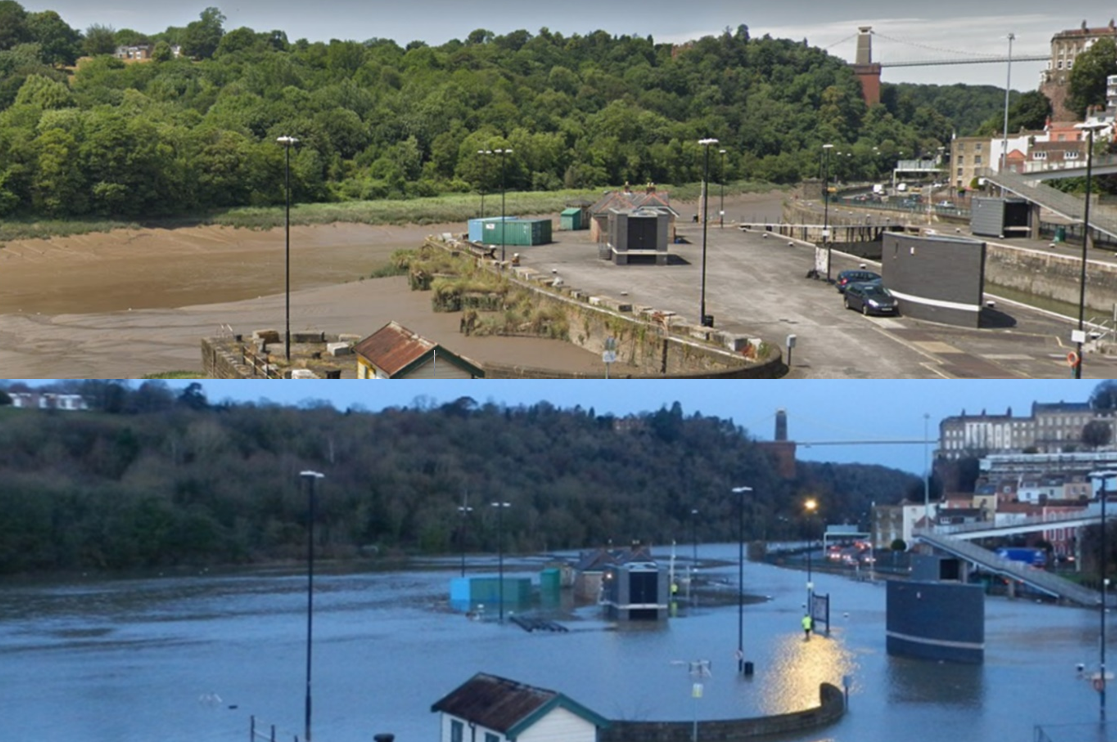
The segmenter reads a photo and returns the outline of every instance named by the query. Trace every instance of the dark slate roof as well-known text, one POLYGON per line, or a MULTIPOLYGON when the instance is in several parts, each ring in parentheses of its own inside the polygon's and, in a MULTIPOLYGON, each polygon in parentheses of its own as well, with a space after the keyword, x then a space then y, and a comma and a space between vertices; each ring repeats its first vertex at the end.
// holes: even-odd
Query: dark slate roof
POLYGON ((1033 403, 1033 416, 1039 412, 1055 413, 1084 412, 1092 410, 1091 405, 1087 402, 1074 402, 1070 403, 1064 402, 1056 403, 1033 403))
POLYGON ((562 707, 600 727, 609 726, 604 718, 574 702, 557 692, 535 687, 486 673, 479 673, 431 706, 432 712, 441 712, 493 730, 513 738, 552 709, 562 707))

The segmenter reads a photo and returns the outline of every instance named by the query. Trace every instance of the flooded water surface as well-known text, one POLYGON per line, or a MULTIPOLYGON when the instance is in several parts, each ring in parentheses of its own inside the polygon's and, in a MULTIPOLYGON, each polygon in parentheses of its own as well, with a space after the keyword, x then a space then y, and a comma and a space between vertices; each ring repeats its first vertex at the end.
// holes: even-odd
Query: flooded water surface
MULTIPOLYGON (((850 713, 837 726, 786 740, 857 742, 910 738, 928 742, 1031 740, 1035 725, 1091 724, 1099 718, 1099 698, 1074 666, 1096 667, 1099 645, 1098 612, 990 597, 986 604, 986 662, 979 666, 948 665, 890 657, 885 653, 885 591, 883 585, 827 575, 816 576, 816 590, 832 595, 832 634, 804 642, 800 627, 805 579, 801 573, 757 564, 745 565, 746 591, 766 599, 744 607, 744 653, 757 670, 749 680, 736 675, 737 605, 701 605, 659 626, 616 626, 591 605, 567 611, 561 618, 569 633, 525 632, 513 624, 469 620, 447 608, 449 583, 459 570, 452 564, 430 571, 316 576, 313 654, 313 739, 328 742, 357 742, 388 731, 402 741, 438 739, 438 725, 430 704, 477 672, 488 672, 562 692, 608 718, 631 720, 681 720, 743 717, 797 710, 818 704, 818 684, 849 681, 850 713), (686 662, 704 659, 713 665, 701 699, 693 699, 686 662)), ((251 714, 266 728, 275 724, 279 740, 302 739, 306 682, 306 579, 303 575, 259 574, 0 587, 0 686, 4 693, 5 738, 16 740, 89 740, 95 742, 211 742, 247 739, 251 714)), ((730 565, 711 573, 735 586, 734 547, 704 547, 703 559, 723 555, 730 565)), ((471 560, 471 572, 487 568, 471 560)))

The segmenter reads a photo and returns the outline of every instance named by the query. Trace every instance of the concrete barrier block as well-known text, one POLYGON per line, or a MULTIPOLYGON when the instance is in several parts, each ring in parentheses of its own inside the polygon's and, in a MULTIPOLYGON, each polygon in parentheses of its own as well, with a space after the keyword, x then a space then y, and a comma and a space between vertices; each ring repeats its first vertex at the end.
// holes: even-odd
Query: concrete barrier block
POLYGON ((305 369, 300 369, 291 371, 291 379, 317 379, 320 377, 312 371, 305 369))
POLYGON ((724 334, 722 338, 725 347, 731 351, 736 352, 742 352, 750 345, 750 341, 748 338, 741 336, 728 334, 724 334))
POLYGON ((330 356, 337 357, 350 355, 352 352, 351 346, 347 343, 337 342, 339 343, 329 343, 327 346, 327 351, 330 356))
POLYGON ((597 307, 603 306, 603 301, 602 297, 592 296, 589 299, 589 304, 592 306, 599 306, 597 307))
POLYGON ((358 343, 365 337, 360 335, 354 334, 341 334, 338 336, 339 342, 352 343, 358 343))

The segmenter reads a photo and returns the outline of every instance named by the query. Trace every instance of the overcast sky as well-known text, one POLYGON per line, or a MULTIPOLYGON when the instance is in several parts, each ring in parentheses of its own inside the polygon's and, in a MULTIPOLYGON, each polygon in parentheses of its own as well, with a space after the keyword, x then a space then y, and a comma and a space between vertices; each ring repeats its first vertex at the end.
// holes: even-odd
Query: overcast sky
MULTIPOLYGON (((800 442, 916 440, 906 445, 870 444, 800 447, 801 460, 876 463, 918 473, 925 471, 924 414, 929 415, 928 430, 931 440, 937 436, 937 426, 942 417, 983 410, 1003 414, 1010 406, 1016 416, 1029 414, 1032 402, 1087 401, 1097 382, 1066 380, 1050 381, 998 380, 732 381, 458 381, 374 383, 363 381, 308 381, 301 384, 254 381, 201 381, 210 402, 267 400, 292 405, 312 400, 325 400, 342 410, 354 404, 373 411, 392 406, 414 407, 421 397, 438 405, 467 395, 480 403, 492 402, 512 406, 547 401, 561 408, 581 407, 619 415, 656 411, 678 400, 687 416, 695 413, 731 420, 758 439, 772 440, 776 409, 788 410, 790 438, 800 442)), ((179 389, 191 382, 169 382, 179 389)))
MULTIPOLYGON (((303 37, 312 40, 390 38, 403 45, 418 39, 436 46, 480 27, 501 34, 520 29, 536 32, 543 27, 568 35, 601 29, 615 35, 651 35, 659 42, 681 42, 745 24, 755 37, 767 33, 777 38, 804 39, 850 61, 856 52, 855 36, 860 25, 871 25, 878 34, 874 41, 875 60, 883 63, 957 58, 981 53, 1007 55, 1009 32, 1016 34, 1013 55, 1048 55, 1053 33, 1078 26, 1085 20, 1092 26, 1104 26, 1117 12, 1117 6, 1101 0, 1081 0, 1069 5, 1042 0, 1015 0, 1011 3, 952 0, 883 3, 867 0, 787 0, 761 3, 738 0, 698 0, 694 3, 651 0, 635 3, 604 3, 588 0, 546 3, 517 0, 322 0, 313 3, 288 0, 212 0, 208 2, 153 2, 149 0, 31 0, 21 3, 29 11, 56 10, 72 27, 83 30, 94 24, 154 33, 195 20, 204 8, 213 4, 225 14, 227 31, 244 25, 257 31, 284 30, 292 41, 303 37)), ((897 82, 993 84, 1003 88, 1008 78, 1008 64, 993 64, 885 69, 884 81, 897 82)), ((1043 62, 1018 62, 1012 65, 1012 88, 1019 90, 1035 90, 1043 62)))

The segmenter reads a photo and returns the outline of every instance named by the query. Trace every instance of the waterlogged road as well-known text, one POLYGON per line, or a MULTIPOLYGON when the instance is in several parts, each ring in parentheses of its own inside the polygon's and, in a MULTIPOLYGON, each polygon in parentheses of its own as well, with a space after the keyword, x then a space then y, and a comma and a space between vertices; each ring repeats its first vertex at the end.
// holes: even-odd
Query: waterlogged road
MULTIPOLYGON (((393 732, 402 740, 437 740, 438 727, 429 705, 479 670, 562 691, 605 716, 618 719, 726 718, 787 711, 817 704, 817 684, 851 678, 851 713, 834 728, 790 740, 880 741, 917 735, 922 742, 1031 740, 1034 724, 1089 723, 1098 718, 1098 697, 1075 672, 1075 663, 1092 663, 1097 655, 1098 613, 1087 610, 991 599, 987 602, 987 659, 981 667, 962 667, 891 658, 884 653, 884 587, 831 575, 816 575, 817 590, 833 595, 833 634, 803 643, 798 627, 804 590, 802 573, 753 564, 746 566, 746 590, 770 599, 745 608, 745 648, 757 674, 749 681, 733 674, 737 621, 736 607, 702 607, 663 626, 624 631, 602 620, 596 608, 581 608, 563 618, 569 634, 526 633, 512 625, 470 621, 447 610, 445 597, 455 564, 442 571, 324 575, 316 579, 314 662, 314 739, 333 742, 365 742, 378 732, 393 732), (671 662, 710 659, 714 668, 701 701, 692 700, 686 670, 671 662)), ((278 728, 280 740, 302 735, 305 682, 305 578, 300 575, 250 574, 40 586, 0 585, 0 686, 4 692, 5 739, 110 742, 231 742, 246 738, 250 714, 278 728)), ((735 559, 735 547, 701 546, 700 559, 735 559)), ((735 585, 735 566, 712 573, 735 585)))

